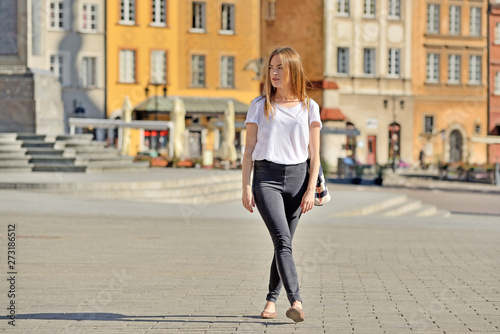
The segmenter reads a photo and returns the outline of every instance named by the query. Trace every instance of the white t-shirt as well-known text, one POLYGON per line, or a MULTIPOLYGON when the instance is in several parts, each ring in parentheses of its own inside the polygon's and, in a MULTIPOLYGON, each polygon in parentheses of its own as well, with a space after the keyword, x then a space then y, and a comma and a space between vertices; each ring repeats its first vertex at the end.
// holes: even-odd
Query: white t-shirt
POLYGON ((271 112, 268 120, 264 113, 265 98, 259 97, 252 101, 248 111, 245 123, 254 123, 258 125, 257 142, 252 155, 252 160, 266 160, 280 164, 298 164, 306 161, 308 157, 309 133, 309 125, 313 122, 319 122, 322 127, 318 103, 310 99, 309 116, 308 118, 306 107, 301 103, 292 108, 288 108, 275 104, 274 117, 271 112))

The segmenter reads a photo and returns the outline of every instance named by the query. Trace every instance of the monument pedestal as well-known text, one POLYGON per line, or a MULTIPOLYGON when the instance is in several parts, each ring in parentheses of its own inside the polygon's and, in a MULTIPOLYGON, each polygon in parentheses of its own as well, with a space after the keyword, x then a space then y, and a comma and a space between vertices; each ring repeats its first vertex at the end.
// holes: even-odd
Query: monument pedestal
POLYGON ((38 71, 32 72, 28 71, 23 74, 0 74, 0 111, 2 116, 0 119, 0 132, 18 132, 57 135, 64 133, 64 113, 63 104, 61 98, 61 87, 59 82, 55 76, 49 72, 38 71))
POLYGON ((63 105, 61 95, 61 86, 57 78, 51 72, 41 71, 33 71, 28 68, 28 42, 27 25, 28 19, 27 0, 1 0, 0 5, 0 132, 19 132, 56 135, 64 133, 64 120, 63 105))

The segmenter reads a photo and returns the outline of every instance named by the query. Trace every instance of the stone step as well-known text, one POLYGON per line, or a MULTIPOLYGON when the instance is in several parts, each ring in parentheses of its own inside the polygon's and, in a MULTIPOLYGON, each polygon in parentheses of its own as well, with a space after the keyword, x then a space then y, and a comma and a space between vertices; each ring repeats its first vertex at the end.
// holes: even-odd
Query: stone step
POLYGON ((89 142, 93 140, 93 134, 77 134, 73 135, 59 135, 56 137, 56 141, 64 141, 77 140, 81 140, 89 142))
POLYGON ((28 159, 31 157, 26 155, 26 150, 21 150, 19 151, 0 151, 0 159, 9 159, 24 158, 28 159))
POLYGON ((48 155, 63 156, 64 150, 55 150, 51 148, 27 148, 27 154, 33 156, 44 155, 48 155))
POLYGON ((70 154, 71 153, 79 159, 84 160, 97 160, 114 159, 117 157, 122 157, 117 150, 111 149, 105 149, 107 150, 102 150, 94 152, 82 152, 76 153, 75 151, 71 150, 66 150, 66 153, 70 154))
POLYGON ((0 133, 0 138, 13 138, 14 140, 16 139, 18 134, 17 133, 1 132, 0 133))
POLYGON ((203 194, 199 195, 195 194, 192 194, 188 196, 180 197, 173 196, 173 197, 161 199, 156 198, 136 198, 133 200, 144 202, 167 203, 190 204, 206 204, 237 200, 241 198, 241 185, 239 185, 239 189, 213 193, 209 194, 203 194))
POLYGON ((33 172, 85 172, 87 167, 83 166, 66 165, 54 163, 40 163, 33 166, 33 172))
POLYGON ((35 165, 47 163, 57 164, 74 165, 75 163, 75 158, 59 156, 57 155, 34 155, 36 156, 32 156, 30 162, 35 164, 35 165))
POLYGON ((92 164, 87 166, 86 172, 89 173, 115 172, 123 172, 138 171, 136 172, 142 171, 147 168, 149 168, 149 162, 136 162, 128 164, 116 163, 112 163, 101 165, 97 164, 96 166, 92 164))
POLYGON ((0 167, 23 167, 31 165, 29 159, 8 159, 4 160, 0 160, 0 167))
POLYGON ((15 141, 17 142, 0 142, 0 151, 16 151, 21 150, 23 143, 19 141, 15 141))
POLYGON ((129 156, 111 156, 107 157, 87 158, 82 158, 81 156, 77 156, 75 160, 75 164, 79 165, 83 165, 96 166, 110 164, 118 163, 123 164, 131 164, 134 162, 134 158, 129 156))
POLYGON ((436 217, 447 218, 451 217, 451 213, 450 211, 438 209, 435 215, 434 216, 436 217))
POLYGON ((377 215, 382 216, 392 216, 390 217, 400 216, 408 212, 419 209, 422 205, 421 201, 409 199, 410 200, 408 200, 404 202, 388 208, 384 210, 377 212, 377 215))
POLYGON ((90 146, 88 147, 78 147, 66 148, 66 152, 75 152, 76 155, 86 154, 90 154, 97 153, 95 154, 105 153, 109 153, 113 152, 116 154, 120 154, 119 150, 115 148, 104 147, 98 146, 90 146))
POLYGON ((29 140, 27 141, 23 141, 22 146, 22 147, 29 148, 54 148, 54 143, 52 142, 47 142, 35 140, 29 140))
POLYGON ((77 196, 93 198, 120 199, 133 199, 144 200, 148 199, 155 202, 172 202, 177 198, 185 198, 195 196, 199 198, 212 196, 214 194, 229 191, 238 191, 241 198, 241 181, 234 181, 219 184, 207 183, 190 187, 184 187, 157 189, 142 189, 113 190, 81 190, 76 193, 77 196))
POLYGON ((21 133, 17 134, 17 140, 28 141, 46 141, 47 136, 45 135, 39 135, 32 133, 21 133))
POLYGON ((0 143, 5 143, 16 142, 16 140, 17 134, 13 133, 0 133, 0 143))
POLYGON ((0 189, 11 189, 26 190, 73 195, 82 195, 89 191, 106 192, 104 193, 113 192, 120 193, 123 191, 163 190, 168 189, 185 188, 194 189, 208 184, 217 187, 222 184, 229 183, 237 183, 241 189, 241 173, 237 173, 215 172, 215 173, 199 177, 193 176, 184 178, 180 178, 150 181, 110 181, 88 182, 42 182, 38 183, 26 182, 9 183, 11 182, 0 183, 0 189))
POLYGON ((422 205, 414 210, 409 211, 401 215, 403 217, 429 217, 435 215, 438 211, 437 207, 430 205, 426 204, 422 204, 422 205))
POLYGON ((406 195, 401 195, 376 203, 344 212, 335 215, 341 217, 358 216, 374 214, 391 207, 398 205, 407 201, 408 199, 406 195))
POLYGON ((0 173, 28 173, 32 172, 33 164, 26 164, 28 165, 14 166, 3 166, 5 167, 0 166, 0 173))
POLYGON ((59 145, 64 145, 64 147, 69 148, 89 147, 92 148, 104 148, 106 144, 105 142, 92 141, 80 140, 66 140, 62 141, 58 140, 57 142, 56 140, 56 146, 59 145))

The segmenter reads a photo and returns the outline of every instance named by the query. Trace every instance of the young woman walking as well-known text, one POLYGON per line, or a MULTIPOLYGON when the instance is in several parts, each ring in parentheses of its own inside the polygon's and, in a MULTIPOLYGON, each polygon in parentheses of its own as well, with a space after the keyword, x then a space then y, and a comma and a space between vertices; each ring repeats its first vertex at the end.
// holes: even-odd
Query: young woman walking
POLYGON ((260 317, 270 319, 277 317, 276 301, 283 285, 291 306, 286 313, 287 317, 297 322, 305 319, 294 260, 292 254, 292 239, 302 213, 306 213, 314 207, 315 186, 320 166, 319 148, 321 123, 318 104, 308 97, 306 91, 306 80, 299 54, 290 47, 276 48, 270 55, 263 96, 254 99, 249 108, 245 123, 247 129, 246 142, 242 166, 243 182, 242 204, 251 213, 256 206, 269 231, 274 247, 274 254, 270 271, 269 291, 266 298, 267 303, 260 317), (251 174, 254 169, 253 183, 251 186, 251 174), (307 161, 310 156, 310 169, 307 161))

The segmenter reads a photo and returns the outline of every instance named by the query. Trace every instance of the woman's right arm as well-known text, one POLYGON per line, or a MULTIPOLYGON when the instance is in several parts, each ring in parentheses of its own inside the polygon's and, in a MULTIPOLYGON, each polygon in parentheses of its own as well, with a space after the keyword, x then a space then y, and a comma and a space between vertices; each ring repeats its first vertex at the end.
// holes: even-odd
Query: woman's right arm
POLYGON ((247 123, 246 128, 246 140, 244 154, 242 164, 242 201, 243 205, 248 211, 253 212, 253 207, 255 207, 255 203, 251 187, 251 172, 253 168, 252 154, 255 148, 257 141, 257 134, 258 128, 257 124, 253 123, 247 123))

